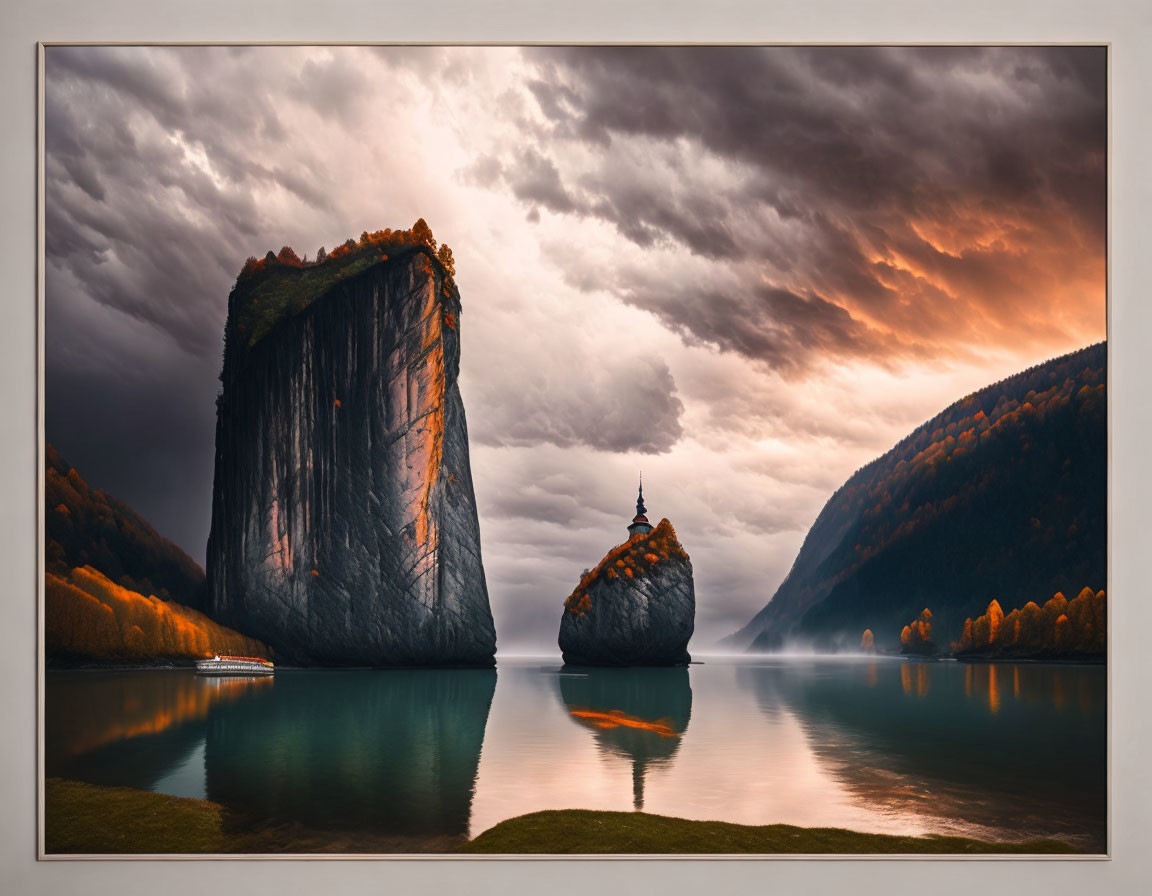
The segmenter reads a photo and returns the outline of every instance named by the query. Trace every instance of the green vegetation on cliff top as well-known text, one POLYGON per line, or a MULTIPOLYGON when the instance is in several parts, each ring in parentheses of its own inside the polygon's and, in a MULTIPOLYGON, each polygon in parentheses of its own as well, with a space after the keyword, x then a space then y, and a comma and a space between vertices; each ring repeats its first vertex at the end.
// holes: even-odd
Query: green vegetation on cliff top
POLYGON ((277 255, 269 251, 262 260, 251 256, 245 264, 230 295, 228 332, 238 332, 249 347, 255 345, 281 320, 296 315, 337 286, 375 266, 410 257, 413 252, 421 252, 439 268, 446 289, 454 289, 454 263, 451 249, 445 244, 438 246, 431 230, 422 218, 409 229, 394 231, 390 229, 362 233, 359 240, 350 239, 327 254, 321 247, 315 260, 300 259, 291 247, 284 246, 277 255))

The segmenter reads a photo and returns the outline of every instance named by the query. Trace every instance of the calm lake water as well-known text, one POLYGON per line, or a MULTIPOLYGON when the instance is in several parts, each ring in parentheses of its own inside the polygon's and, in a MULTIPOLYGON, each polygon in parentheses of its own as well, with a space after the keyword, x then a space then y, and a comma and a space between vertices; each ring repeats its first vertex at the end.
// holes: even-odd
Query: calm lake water
POLYGON ((1099 853, 1106 847, 1106 670, 1100 666, 932 663, 881 659, 705 659, 704 664, 678 669, 562 671, 557 660, 501 659, 498 670, 279 671, 272 679, 209 678, 184 671, 53 671, 46 674, 46 775, 207 799, 224 804, 227 829, 255 839, 260 851, 439 852, 512 816, 553 808, 634 809, 686 818, 838 827, 882 833, 957 834, 993 839, 1060 837, 1099 853))

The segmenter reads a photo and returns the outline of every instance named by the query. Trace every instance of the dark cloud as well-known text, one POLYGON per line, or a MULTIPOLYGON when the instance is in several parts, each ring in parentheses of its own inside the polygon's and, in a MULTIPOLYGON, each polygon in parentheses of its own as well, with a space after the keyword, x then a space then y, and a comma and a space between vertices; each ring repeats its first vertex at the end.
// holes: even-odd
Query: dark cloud
POLYGON ((560 180, 558 170, 553 162, 532 149, 526 149, 520 155, 517 162, 506 176, 513 193, 519 199, 527 203, 540 205, 552 211, 564 213, 578 210, 576 204, 560 180))
POLYGON ((347 124, 359 124, 364 111, 362 84, 363 73, 344 56, 334 56, 326 60, 309 59, 305 61, 296 80, 297 90, 325 119, 338 119, 347 124))
POLYGON ((668 328, 680 334, 686 342, 738 352, 789 375, 805 369, 813 356, 870 358, 898 350, 908 354, 917 350, 913 343, 904 343, 855 319, 849 311, 815 293, 801 294, 757 281, 744 282, 720 270, 702 282, 670 279, 643 269, 606 270, 587 266, 562 246, 553 246, 548 253, 572 286, 585 291, 605 290, 614 293, 625 303, 652 313, 668 328))
POLYGON ((47 282, 46 327, 45 409, 48 438, 93 487, 101 488, 133 507, 202 564, 210 518, 217 362, 214 357, 201 358, 176 351, 150 325, 102 305, 84 304, 75 280, 50 268, 47 282))
MULTIPOLYGON (((639 302, 682 333, 770 363, 801 363, 835 354, 918 355, 923 344, 947 355, 1002 328, 1004 345, 1024 331, 1037 343, 1075 342, 1086 314, 1102 315, 1105 205, 1106 51, 1101 47, 960 48, 806 47, 736 48, 571 48, 529 49, 539 71, 530 88, 544 122, 524 138, 548 151, 545 159, 533 149, 533 170, 548 172, 532 191, 508 175, 516 196, 558 212, 605 222, 639 248, 675 245, 693 255, 738 267, 745 281, 736 294, 701 293, 693 303, 676 293, 639 302), (857 339, 863 325, 888 333, 889 339, 857 339), (765 334, 787 333, 788 352, 765 334), (849 314, 838 320, 829 305, 849 314)), ((633 289, 614 289, 626 301, 637 302, 633 289)))
POLYGON ((331 210, 331 174, 292 130, 311 113, 332 115, 353 85, 347 64, 310 67, 297 50, 268 54, 241 48, 118 48, 52 47, 46 54, 45 112, 46 250, 46 434, 90 482, 129 502, 196 558, 202 560, 209 522, 216 391, 227 294, 245 257, 284 245, 287 227, 284 211, 295 206, 317 219, 331 210), (286 140, 294 142, 291 153, 279 152, 286 140), (291 127, 281 117, 285 110, 293 111, 291 127), (305 79, 320 87, 305 91, 305 79))
POLYGON ((469 184, 473 184, 487 188, 492 188, 497 184, 504 173, 503 167, 498 159, 493 156, 481 154, 476 160, 461 173, 463 182, 469 184))
POLYGON ((884 341, 840 307, 816 295, 800 296, 788 290, 764 285, 751 285, 746 292, 677 292, 636 289, 625 294, 626 301, 654 313, 671 327, 680 330, 689 338, 736 350, 782 370, 801 366, 813 354, 849 356, 879 354, 884 341))

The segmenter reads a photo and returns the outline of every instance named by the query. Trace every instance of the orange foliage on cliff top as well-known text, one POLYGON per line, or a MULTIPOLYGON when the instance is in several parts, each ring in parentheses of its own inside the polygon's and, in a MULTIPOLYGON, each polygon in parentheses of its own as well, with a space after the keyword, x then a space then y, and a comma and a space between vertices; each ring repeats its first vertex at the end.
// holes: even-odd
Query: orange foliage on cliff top
POLYGON ((670 559, 689 560, 679 541, 672 525, 665 517, 649 534, 638 534, 610 551, 595 568, 583 576, 576 588, 563 603, 567 611, 583 615, 591 608, 591 602, 587 592, 603 573, 609 580, 618 578, 622 574, 630 578, 641 576, 653 567, 670 559))
POLYGON ((1070 602, 1059 592, 1041 607, 1030 600, 1022 609, 1014 609, 1005 616, 998 602, 993 599, 984 615, 966 620, 959 640, 952 645, 954 652, 995 653, 1023 656, 1045 654, 1074 655, 1105 654, 1107 642, 1107 612, 1105 592, 1085 588, 1070 602))
POLYGON ((451 300, 455 294, 454 267, 451 250, 444 244, 438 244, 426 222, 420 218, 409 230, 364 231, 358 240, 350 238, 330 252, 321 247, 314 260, 301 259, 290 246, 283 246, 279 253, 267 252, 263 258, 249 257, 242 268, 230 298, 227 332, 243 333, 249 346, 254 345, 282 318, 298 313, 346 279, 361 274, 377 263, 389 261, 389 251, 418 248, 423 250, 422 269, 430 276, 434 274, 433 258, 442 274, 440 287, 446 299, 451 300))
MULTIPOLYGON (((451 251, 445 244, 437 248, 437 242, 425 220, 421 217, 409 230, 393 230, 389 228, 372 232, 363 231, 358 240, 349 239, 329 252, 321 248, 313 262, 302 261, 291 246, 283 246, 278 254, 269 252, 261 260, 253 256, 248 259, 241 273, 249 275, 263 271, 274 262, 291 267, 311 267, 348 256, 367 249, 381 250, 387 247, 405 245, 424 245, 433 250, 437 258, 450 274, 455 273, 451 251)), ((388 255, 381 251, 380 260, 388 261, 388 255)))
POLYGON ((67 579, 50 573, 46 573, 45 626, 46 649, 50 655, 99 660, 199 659, 218 653, 267 656, 270 650, 262 643, 219 625, 204 615, 183 605, 140 594, 118 585, 90 566, 73 568, 67 579))

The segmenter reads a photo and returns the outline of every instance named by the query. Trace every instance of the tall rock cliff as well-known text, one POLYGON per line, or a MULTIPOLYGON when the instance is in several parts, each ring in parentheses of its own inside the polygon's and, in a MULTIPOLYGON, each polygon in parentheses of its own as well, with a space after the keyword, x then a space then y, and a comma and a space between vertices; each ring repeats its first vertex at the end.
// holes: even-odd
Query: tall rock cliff
POLYGON ((435 241, 414 229, 365 235, 314 264, 301 263, 290 249, 247 264, 230 297, 217 428, 212 524, 207 553, 208 613, 269 643, 286 662, 329 665, 492 665, 495 639, 482 562, 464 411, 457 383, 460 354, 460 298, 452 279, 451 252, 434 253, 435 241))
POLYGON ((691 563, 667 518, 650 532, 633 534, 628 541, 609 552, 596 568, 585 575, 565 602, 558 641, 566 664, 597 666, 653 666, 686 664, 691 660, 686 648, 694 629, 695 596, 691 563))

